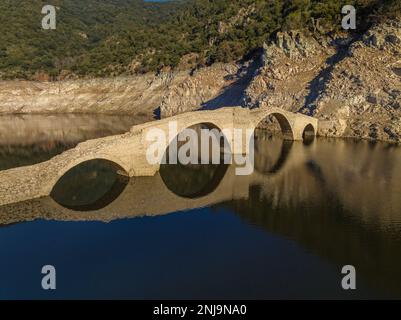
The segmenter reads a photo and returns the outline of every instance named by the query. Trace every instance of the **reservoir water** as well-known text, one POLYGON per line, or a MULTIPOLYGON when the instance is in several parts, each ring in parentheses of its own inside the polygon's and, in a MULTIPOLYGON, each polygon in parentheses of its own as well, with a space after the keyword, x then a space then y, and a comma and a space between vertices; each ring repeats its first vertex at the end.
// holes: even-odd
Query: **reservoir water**
MULTIPOLYGON (((56 183, 51 196, 0 207, 0 299, 85 298, 180 299, 204 298, 209 299, 358 298, 401 298, 401 148, 383 143, 347 140, 317 139, 308 143, 284 141, 259 133, 256 140, 255 171, 251 176, 236 176, 234 166, 194 166, 164 165, 155 177, 128 178, 116 165, 101 160, 84 163, 71 170, 56 183), (53 265, 57 272, 57 290, 45 292, 41 287, 43 265, 53 265), (356 290, 343 290, 341 269, 347 264, 356 268, 356 290)), ((43 162, 84 140, 125 132, 137 121, 128 117, 82 116, 14 116, 0 117, 0 170, 43 162)))

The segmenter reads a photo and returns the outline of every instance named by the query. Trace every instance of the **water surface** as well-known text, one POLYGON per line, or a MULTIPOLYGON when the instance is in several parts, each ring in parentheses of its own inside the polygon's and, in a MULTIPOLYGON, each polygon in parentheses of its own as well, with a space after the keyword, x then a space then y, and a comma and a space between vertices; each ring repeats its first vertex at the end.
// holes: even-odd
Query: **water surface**
MULTIPOLYGON (((51 197, 0 207, 0 299, 38 298, 110 298, 167 299, 216 298, 220 299, 313 298, 401 298, 401 149, 387 144, 339 140, 319 139, 310 143, 288 142, 259 135, 256 144, 255 173, 248 177, 237 177, 233 166, 163 166, 155 177, 127 179, 118 167, 100 161, 85 163, 73 169, 56 184, 51 197), (57 291, 48 292, 41 289, 41 267, 47 264, 55 265, 57 272, 57 291), (352 264, 357 270, 357 291, 344 291, 341 287, 341 267, 352 264)), ((39 153, 26 152, 26 159, 37 158, 39 153)), ((71 140, 67 132, 61 142, 71 140)), ((8 160, 6 168, 12 166, 12 160, 8 160)), ((21 160, 14 160, 17 166, 21 160)))
POLYGON ((0 170, 5 170, 10 168, 35 164, 48 160, 54 156, 74 147, 79 143, 87 140, 102 137, 119 134, 129 131, 130 128, 142 120, 129 116, 95 115, 91 114, 84 115, 80 114, 62 114, 56 115, 52 114, 36 115, 22 114, 20 115, 0 115, 0 170))

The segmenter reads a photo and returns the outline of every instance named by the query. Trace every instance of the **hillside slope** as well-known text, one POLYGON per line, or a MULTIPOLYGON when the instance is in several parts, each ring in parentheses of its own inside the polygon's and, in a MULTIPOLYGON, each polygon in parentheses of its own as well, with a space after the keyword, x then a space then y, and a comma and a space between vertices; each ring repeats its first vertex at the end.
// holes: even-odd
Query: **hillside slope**
MULTIPOLYGON (((287 17, 279 23, 283 27, 267 37, 268 31, 260 33, 258 37, 246 37, 246 30, 257 30, 258 20, 265 5, 271 1, 242 1, 242 6, 238 7, 239 2, 233 0, 227 7, 225 0, 210 1, 196 0, 196 5, 181 9, 171 4, 172 17, 162 23, 170 24, 181 14, 182 28, 172 29, 154 39, 165 39, 163 49, 147 54, 154 58, 159 55, 158 73, 127 75, 121 71, 145 68, 144 61, 149 58, 146 54, 133 59, 127 67, 120 61, 113 65, 111 55, 118 53, 121 48, 115 45, 116 51, 106 50, 110 55, 101 53, 96 46, 84 52, 84 61, 94 62, 91 55, 95 54, 118 74, 125 74, 119 77, 80 79, 74 77, 58 82, 0 81, 0 113, 65 113, 72 112, 122 114, 135 115, 144 121, 152 120, 155 113, 164 117, 191 110, 220 108, 229 106, 258 107, 277 107, 314 116, 320 119, 319 135, 333 137, 352 137, 401 143, 401 24, 400 11, 395 10, 389 15, 370 14, 369 23, 360 25, 356 33, 332 29, 321 21, 310 27, 295 28, 297 13, 307 4, 313 14, 314 5, 328 3, 324 1, 302 0, 300 7, 277 17, 287 17), (184 22, 193 17, 190 13, 196 8, 200 8, 197 16, 214 13, 209 17, 194 22, 193 28, 178 43, 167 40, 188 29, 184 22), (223 57, 213 60, 219 52, 234 53, 225 44, 244 44, 246 58, 239 60, 223 57), (163 53, 169 52, 170 45, 182 48, 167 56, 174 60, 179 57, 176 69, 163 62, 163 53), (259 43, 247 47, 246 42, 257 38, 259 43), (210 35, 204 50, 202 34, 210 35), (193 44, 191 48, 183 49, 187 43, 193 44), (245 36, 236 31, 245 30, 245 36), (211 31, 211 26, 215 26, 217 30, 211 31)), ((398 8, 401 4, 397 1, 380 1, 379 12, 383 13, 384 8, 398 8)), ((146 28, 159 28, 160 24, 147 19, 146 28)), ((377 5, 376 1, 362 1, 366 7, 377 5)), ((329 2, 337 6, 340 2, 329 2)), ((325 6, 321 12, 329 10, 325 6)), ((19 70, 31 70, 25 67, 19 70)))
POLYGON ((278 31, 287 31, 299 29, 309 30, 315 35, 337 32, 341 25, 341 7, 346 4, 354 4, 358 10, 358 32, 362 32, 372 21, 375 17, 385 17, 401 10, 401 3, 397 0, 215 0, 180 0, 158 3, 139 0, 55 0, 51 3, 57 7, 57 30, 41 30, 41 7, 48 2, 41 0, 2 0, 0 4, 0 79, 58 79, 82 77, 100 77, 155 72, 172 68, 178 69, 197 68, 219 62, 233 62, 250 56, 278 31))
POLYGON ((153 26, 166 20, 180 6, 180 1, 171 3, 145 3, 141 0, 55 0, 50 3, 56 7, 57 30, 43 30, 41 26, 43 16, 41 12, 43 6, 50 2, 42 0, 1 0, 0 5, 0 27, 2 31, 0 35, 0 79, 26 78, 31 79, 47 79, 59 76, 65 77, 69 74, 74 73, 78 75, 90 74, 102 76, 102 71, 107 65, 118 64, 131 59, 135 56, 136 51, 144 49, 140 41, 135 41, 130 38, 148 34, 153 30, 153 26), (130 40, 137 44, 132 48, 130 40), (95 49, 94 55, 90 53, 95 49), (117 53, 112 55, 109 51, 117 53))
POLYGON ((314 116, 320 119, 319 135, 331 137, 352 137, 401 143, 401 19, 390 19, 373 27, 356 39, 346 34, 317 38, 302 32, 278 33, 276 39, 265 44, 264 50, 254 56, 253 60, 241 63, 216 64, 196 70, 162 72, 157 75, 151 74, 114 78, 52 82, 6 81, 0 82, 0 113, 65 113, 72 112, 122 114, 133 114, 145 121, 153 119, 155 112, 165 117, 188 111, 232 106, 255 107, 277 107, 314 116))

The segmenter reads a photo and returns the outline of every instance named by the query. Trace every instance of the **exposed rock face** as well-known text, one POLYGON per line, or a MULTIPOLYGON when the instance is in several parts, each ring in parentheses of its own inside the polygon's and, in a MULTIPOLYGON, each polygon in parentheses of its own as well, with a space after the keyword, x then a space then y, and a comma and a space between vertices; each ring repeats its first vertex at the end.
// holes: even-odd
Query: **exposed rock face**
POLYGON ((352 44, 349 48, 347 56, 334 67, 331 76, 324 89, 316 101, 316 115, 320 118, 330 122, 334 119, 346 121, 347 125, 344 130, 337 131, 333 128, 321 133, 325 134, 367 138, 377 140, 394 141, 399 142, 401 138, 401 76, 394 71, 401 65, 401 42, 394 39, 401 39, 401 21, 393 21, 374 28, 364 35, 363 39, 352 44))
POLYGON ((233 82, 229 76, 236 73, 238 66, 228 64, 226 65, 216 65, 202 69, 192 74, 188 71, 166 72, 156 75, 147 74, 138 76, 85 80, 70 80, 55 82, 7 81, 0 82, 0 114, 21 113, 94 113, 117 114, 129 114, 141 117, 146 121, 153 119, 155 109, 161 108, 163 116, 168 116, 187 111, 197 109, 203 103, 215 97, 226 86, 233 82))
POLYGON ((298 111, 304 103, 304 100, 308 93, 308 88, 309 84, 314 78, 319 71, 319 69, 330 54, 334 54, 334 50, 321 45, 315 39, 308 37, 298 32, 290 33, 278 33, 275 41, 264 46, 264 51, 262 59, 262 66, 247 89, 244 99, 244 104, 248 107, 258 107, 264 104, 274 107, 281 107, 293 111, 298 111))
POLYGON ((142 115, 144 118, 149 117, 149 110, 160 101, 163 88, 170 79, 163 77, 156 77, 148 75, 141 77, 85 80, 71 80, 56 82, 36 82, 16 81, 4 82, 0 83, 0 113, 90 113, 94 112, 99 113, 111 113, 109 114, 124 113, 142 115))
POLYGON ((169 84, 160 104, 161 112, 162 117, 172 116, 180 113, 199 109, 203 105, 217 96, 226 88, 234 83, 236 77, 234 77, 238 70, 238 66, 233 64, 217 64, 208 68, 203 68, 196 71, 190 76, 186 73, 181 73, 175 77, 174 81, 169 84))
POLYGON ((325 136, 368 138, 366 139, 401 142, 401 21, 393 20, 374 27, 360 38, 352 39, 342 34, 333 39, 317 39, 301 33, 278 34, 276 41, 265 46, 262 67, 247 89, 244 104, 249 107, 257 107, 266 103, 269 107, 281 107, 288 110, 301 112, 318 117, 321 121, 319 134, 325 136))

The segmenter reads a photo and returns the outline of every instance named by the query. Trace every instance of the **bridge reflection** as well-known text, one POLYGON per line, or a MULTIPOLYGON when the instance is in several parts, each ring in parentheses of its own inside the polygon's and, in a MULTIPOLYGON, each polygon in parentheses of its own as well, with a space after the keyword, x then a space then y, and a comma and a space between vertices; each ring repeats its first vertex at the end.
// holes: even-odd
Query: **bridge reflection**
POLYGON ((167 138, 169 144, 173 138, 171 136, 195 125, 208 124, 220 129, 226 133, 231 155, 242 155, 248 153, 247 143, 240 143, 246 139, 247 133, 252 132, 257 128, 259 123, 270 116, 277 119, 280 123, 284 139, 302 141, 306 128, 313 127, 315 132, 318 127, 318 120, 301 114, 296 114, 276 108, 262 108, 255 110, 240 108, 224 108, 219 110, 190 112, 170 118, 134 126, 127 133, 86 141, 77 145, 74 149, 69 150, 45 162, 41 162, 35 165, 21 167, 0 171, 0 201, 2 205, 48 196, 56 184, 64 174, 76 166, 91 160, 100 159, 107 160, 119 165, 131 177, 153 176, 159 171, 161 163, 158 157, 153 163, 148 160, 148 152, 155 143, 148 137, 156 132, 167 138), (238 133, 228 135, 227 132, 234 132, 238 133))
POLYGON ((0 207, 0 223, 5 225, 38 219, 69 221, 111 221, 116 219, 164 215, 172 212, 183 211, 190 213, 191 209, 205 207, 224 207, 250 224, 258 226, 264 230, 293 240, 310 252, 337 266, 352 264, 357 267, 358 275, 367 279, 369 284, 386 292, 401 297, 401 259, 399 255, 401 251, 401 188, 399 183, 401 176, 401 150, 382 144, 371 145, 365 142, 353 143, 344 141, 318 140, 307 146, 298 141, 286 146, 282 141, 260 139, 257 143, 257 169, 252 176, 235 176, 235 166, 229 166, 222 171, 215 167, 191 168, 167 167, 154 177, 132 178, 117 198, 103 208, 94 208, 86 213, 62 206, 50 197, 46 197, 8 205, 0 207), (264 149, 267 143, 271 143, 271 148, 264 149))
POLYGON ((236 199, 248 199, 252 186, 258 186, 266 197, 272 200, 272 204, 277 207, 307 202, 320 203, 323 195, 330 195, 331 201, 335 201, 355 214, 359 214, 366 224, 380 223, 391 229, 397 227, 390 221, 397 220, 401 212, 401 199, 397 196, 401 191, 398 178, 401 178, 400 149, 379 145, 372 146, 368 143, 351 143, 343 141, 317 140, 307 147, 301 142, 286 143, 281 140, 270 140, 258 139, 255 145, 255 172, 250 176, 235 176, 235 166, 201 165, 197 166, 165 165, 159 173, 151 177, 134 177, 128 180, 121 168, 107 162, 98 168, 91 162, 86 163, 89 167, 77 168, 63 176, 53 188, 52 197, 46 197, 0 206, 0 223, 5 224, 40 218, 66 220, 91 220, 108 221, 119 218, 163 214, 211 205, 236 199))
POLYGON ((92 211, 101 209, 107 206, 116 200, 124 190, 128 184, 129 180, 127 173, 118 165, 110 161, 97 159, 84 162, 66 172, 59 180, 53 188, 50 197, 63 207, 77 211, 92 211))
POLYGON ((176 147, 174 141, 168 146, 165 152, 164 157, 166 164, 161 164, 159 172, 162 179, 168 189, 178 196, 192 199, 204 197, 215 191, 217 187, 221 182, 227 171, 228 165, 225 164, 224 157, 231 154, 230 145, 226 138, 219 128, 210 123, 196 124, 188 128, 196 133, 196 137, 188 136, 185 142, 178 142, 176 147), (178 156, 185 143, 192 150, 196 150, 196 160, 198 164, 190 164, 186 165, 182 164, 178 156), (216 141, 214 145, 211 137, 207 149, 202 145, 201 136, 201 132, 206 129, 216 141), (213 154, 219 156, 219 164, 213 164, 213 154), (202 157, 206 154, 206 159, 209 165, 202 165, 202 157), (170 164, 173 156, 175 164, 170 164))
POLYGON ((160 169, 160 175, 166 187, 172 192, 178 196, 192 199, 201 198, 213 193, 220 184, 226 173, 229 166, 224 164, 218 165, 186 165, 178 164, 176 165, 162 165, 160 169))
POLYGON ((257 172, 263 174, 267 175, 271 175, 276 173, 280 171, 285 165, 291 151, 294 142, 293 141, 274 138, 271 138, 267 132, 263 130, 257 130, 255 133, 255 152, 254 167, 257 172))
MULTIPOLYGON (((130 217, 163 214, 216 204, 239 198, 247 198, 252 176, 235 176, 235 165, 162 165, 159 173, 152 177, 134 177, 129 180, 121 167, 110 161, 98 159, 85 162, 73 168, 65 173, 54 186, 50 197, 44 197, 4 206, 0 206, 0 221, 4 224, 41 218, 61 220, 93 220, 108 221, 124 217, 130 217)), ((267 172, 271 175, 278 174, 281 170, 285 170, 286 161, 290 154, 292 143, 272 140, 260 139, 255 142, 257 151, 256 156, 257 168, 261 172, 267 172), (278 159, 276 163, 268 168, 274 159, 278 159)), ((298 147, 302 149, 302 143, 297 143, 298 147)))

